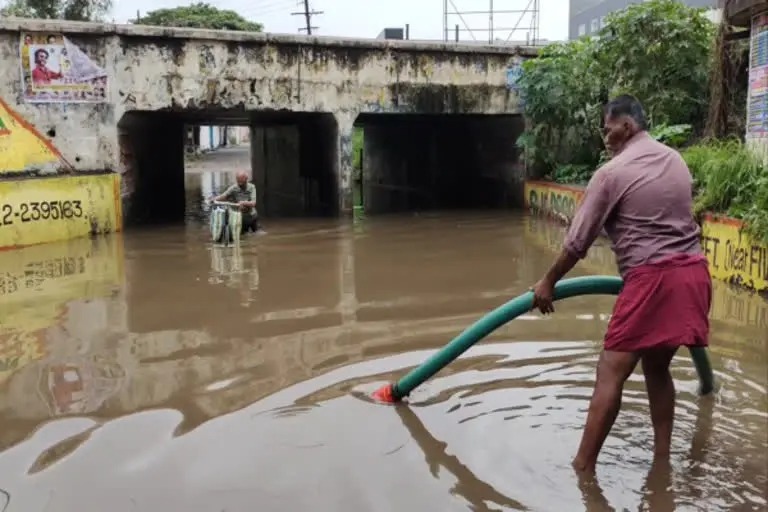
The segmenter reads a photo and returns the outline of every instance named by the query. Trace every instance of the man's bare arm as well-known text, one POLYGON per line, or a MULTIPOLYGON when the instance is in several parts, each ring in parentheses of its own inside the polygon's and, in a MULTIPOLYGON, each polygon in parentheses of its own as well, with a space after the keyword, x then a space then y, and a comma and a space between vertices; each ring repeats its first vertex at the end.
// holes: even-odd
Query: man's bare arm
POLYGON ((556 260, 544 276, 545 279, 554 284, 561 280, 564 276, 569 273, 579 260, 579 258, 574 254, 566 249, 563 249, 556 260))
POLYGON ((576 214, 565 238, 563 249, 553 264, 538 283, 532 289, 534 296, 533 307, 539 309, 544 315, 553 312, 554 288, 557 282, 561 279, 574 267, 578 260, 585 257, 588 250, 601 231, 614 206, 611 199, 606 183, 606 176, 604 172, 594 176, 587 188, 583 201, 576 214))

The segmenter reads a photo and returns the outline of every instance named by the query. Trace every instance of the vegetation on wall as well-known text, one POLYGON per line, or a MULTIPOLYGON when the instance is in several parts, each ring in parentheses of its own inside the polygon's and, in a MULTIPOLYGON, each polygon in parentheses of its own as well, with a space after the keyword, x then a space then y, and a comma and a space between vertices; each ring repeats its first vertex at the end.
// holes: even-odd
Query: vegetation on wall
POLYGON ((682 154, 694 178, 696 199, 694 209, 697 214, 707 211, 720 212, 732 217, 744 220, 748 231, 758 239, 768 243, 768 168, 763 160, 737 139, 707 141, 684 148, 682 154))
POLYGON ((606 24, 595 37, 584 37, 578 40, 549 45, 542 49, 539 58, 527 60, 519 83, 530 127, 517 142, 524 148, 527 164, 536 176, 549 176, 561 181, 587 181, 596 167, 605 159, 601 135, 602 107, 611 97, 624 93, 632 93, 644 103, 652 127, 689 125, 693 134, 703 130, 708 107, 708 83, 715 26, 706 16, 704 9, 692 8, 674 0, 649 0, 606 16, 606 24))
POLYGON ((12 0, 0 10, 0 16, 9 17, 13 16, 27 18, 50 19, 61 19, 79 21, 101 21, 106 13, 112 8, 113 0, 12 0))
POLYGON ((219 9, 207 3, 199 2, 193 4, 170 8, 157 9, 149 12, 133 22, 138 24, 173 27, 181 27, 226 30, 259 32, 263 30, 263 24, 248 21, 235 11, 224 9, 219 9))
POLYGON ((362 164, 364 136, 364 128, 361 126, 354 126, 352 133, 351 144, 352 142, 352 165, 354 169, 362 169, 362 164))

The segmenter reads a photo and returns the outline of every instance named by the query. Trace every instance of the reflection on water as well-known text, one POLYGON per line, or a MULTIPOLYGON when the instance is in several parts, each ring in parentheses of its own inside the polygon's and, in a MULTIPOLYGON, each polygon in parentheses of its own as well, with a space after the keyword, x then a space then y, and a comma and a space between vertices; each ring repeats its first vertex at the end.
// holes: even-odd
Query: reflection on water
MULTIPOLYGON (((696 373, 686 353, 675 359, 673 371, 679 392, 672 465, 651 464, 652 435, 643 381, 639 371, 628 380, 621 414, 602 454, 596 480, 579 480, 568 466, 578 443, 589 400, 599 345, 614 299, 610 297, 575 298, 564 302, 552 318, 530 314, 508 324, 413 393, 408 407, 384 407, 371 402, 366 394, 417 364, 481 314, 526 289, 545 270, 558 248, 559 226, 514 215, 474 213, 367 219, 351 226, 341 221, 270 221, 270 235, 247 238, 239 248, 210 248, 204 222, 114 237, 0 253, 5 285, 0 326, 0 487, 9 491, 18 510, 255 510, 373 510, 765 510, 768 412, 766 363, 768 303, 717 283, 713 310, 712 357, 721 388, 715 397, 696 397, 696 373)), ((574 273, 614 273, 611 256, 597 247, 574 273)))

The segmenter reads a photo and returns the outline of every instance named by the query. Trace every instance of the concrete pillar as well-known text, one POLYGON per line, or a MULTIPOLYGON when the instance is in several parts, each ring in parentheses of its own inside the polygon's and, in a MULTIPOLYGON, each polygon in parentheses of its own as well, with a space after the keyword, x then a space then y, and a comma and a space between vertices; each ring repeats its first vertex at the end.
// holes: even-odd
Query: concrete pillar
POLYGON ((264 214, 263 207, 265 200, 266 171, 265 173, 266 158, 265 135, 266 127, 259 125, 251 125, 249 129, 251 170, 251 174, 250 178, 256 187, 257 193, 257 211, 262 215, 264 214))
POLYGON ((334 113, 337 126, 337 134, 335 152, 337 156, 336 160, 337 166, 336 172, 338 189, 339 213, 343 216, 352 216, 353 212, 353 205, 352 182, 353 168, 352 139, 355 119, 357 118, 358 112, 343 111, 334 113))

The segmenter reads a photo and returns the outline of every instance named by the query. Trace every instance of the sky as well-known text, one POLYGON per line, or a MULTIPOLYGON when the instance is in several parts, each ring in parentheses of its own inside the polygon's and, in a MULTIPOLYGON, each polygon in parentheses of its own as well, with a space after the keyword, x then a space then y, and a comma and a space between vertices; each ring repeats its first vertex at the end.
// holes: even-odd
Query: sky
MULTIPOLYGON (((370 38, 375 37, 386 27, 403 27, 410 24, 410 39, 442 39, 443 14, 443 0, 310 0, 310 8, 324 13, 313 17, 312 25, 319 27, 312 32, 317 35, 370 38)), ((263 23, 267 32, 295 34, 304 23, 304 16, 292 16, 290 12, 303 12, 303 0, 206 0, 218 8, 235 10, 248 19, 263 23)), ((539 37, 548 40, 567 40, 568 0, 539 0, 539 37)), ((184 5, 178 0, 115 0, 111 18, 117 23, 124 23, 136 17, 137 10, 145 13, 154 9, 184 5)), ((490 1, 493 1, 495 11, 524 11, 535 0, 448 0, 450 11, 488 11, 490 1)), ((466 15, 463 22, 457 15, 451 13, 448 25, 452 27, 457 24, 473 30, 464 30, 461 39, 488 41, 488 14, 466 15)), ((509 28, 517 25, 520 13, 495 14, 494 27, 509 28)), ((520 41, 525 40, 525 30, 516 30, 510 39, 520 41)), ((525 14, 517 27, 531 27, 530 14, 525 14)), ((494 34, 496 38, 507 39, 511 31, 500 30, 494 34)))

